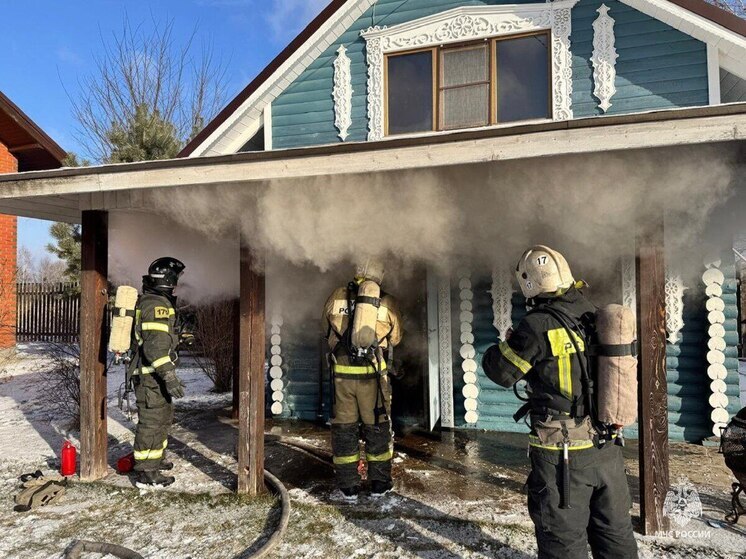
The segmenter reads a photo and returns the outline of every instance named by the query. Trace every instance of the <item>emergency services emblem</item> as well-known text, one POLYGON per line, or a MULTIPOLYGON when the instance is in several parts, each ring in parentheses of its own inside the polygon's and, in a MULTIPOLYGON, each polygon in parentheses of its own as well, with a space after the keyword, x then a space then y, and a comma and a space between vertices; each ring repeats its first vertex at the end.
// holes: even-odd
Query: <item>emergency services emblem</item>
POLYGON ((698 518, 702 516, 702 505, 697 490, 689 480, 684 477, 680 477, 678 481, 678 485, 672 487, 667 493, 663 508, 663 515, 670 517, 674 524, 681 528, 685 526, 694 518, 698 518))

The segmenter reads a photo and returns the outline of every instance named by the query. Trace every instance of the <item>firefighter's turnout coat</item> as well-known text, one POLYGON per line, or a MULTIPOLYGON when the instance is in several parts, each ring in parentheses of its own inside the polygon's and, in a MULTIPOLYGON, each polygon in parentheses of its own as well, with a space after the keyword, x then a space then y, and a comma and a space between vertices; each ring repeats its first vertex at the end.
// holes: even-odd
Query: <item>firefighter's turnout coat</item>
POLYGON ((395 299, 386 293, 382 293, 377 317, 376 334, 378 343, 377 362, 353 363, 343 341, 351 323, 350 318, 354 309, 355 292, 346 287, 339 287, 329 297, 324 308, 322 327, 329 344, 331 368, 334 386, 333 394, 332 443, 335 467, 339 486, 343 488, 353 487, 359 484, 360 478, 357 472, 357 465, 360 458, 359 445, 359 423, 363 425, 362 432, 366 447, 366 458, 368 462, 368 476, 371 481, 390 481, 393 446, 390 417, 391 409, 391 390, 387 373, 392 365, 387 362, 387 349, 400 343, 402 336, 401 320, 395 299))
POLYGON ((133 383, 138 410, 138 422, 134 445, 135 471, 157 470, 162 460, 167 444, 168 433, 173 419, 173 406, 163 381, 163 374, 175 370, 178 362, 177 349, 179 339, 176 330, 176 312, 171 299, 159 293, 146 292, 139 298, 135 312, 132 347, 134 357, 128 371, 133 383))
POLYGON ((590 418, 579 359, 584 359, 591 377, 586 344, 595 343, 594 307, 577 288, 572 288, 560 297, 537 301, 538 306, 521 321, 509 339, 489 348, 483 358, 483 368, 488 378, 505 387, 510 387, 523 378, 527 381, 531 424, 529 439, 532 470, 527 481, 529 512, 534 523, 540 558, 587 559, 589 543, 595 557, 630 559, 638 556, 629 511, 631 503, 620 446, 612 440, 600 445, 590 418), (542 310, 544 306, 560 311, 579 326, 579 331, 568 332, 557 319, 542 310), (567 491, 562 488, 565 442, 568 448, 569 487, 567 491), (561 507, 563 498, 571 508, 561 507))

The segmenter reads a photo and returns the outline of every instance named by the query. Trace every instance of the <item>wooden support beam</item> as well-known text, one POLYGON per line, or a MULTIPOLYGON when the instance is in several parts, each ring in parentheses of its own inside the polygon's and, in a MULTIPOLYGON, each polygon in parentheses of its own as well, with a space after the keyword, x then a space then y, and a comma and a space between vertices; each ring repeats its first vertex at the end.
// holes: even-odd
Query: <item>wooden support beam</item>
POLYGON ((254 269, 262 264, 251 253, 248 243, 242 238, 240 252, 240 293, 239 406, 238 469, 238 492, 253 496, 263 492, 265 396, 265 277, 254 269))
POLYGON ((80 344, 81 479, 93 480, 105 477, 107 470, 107 414, 106 345, 105 332, 108 295, 107 291, 108 257, 108 214, 101 211, 83 211, 82 217, 80 344))
POLYGON ((657 221, 639 234, 637 241, 637 294, 638 338, 640 343, 639 366, 639 468, 642 531, 646 536, 668 528, 668 519, 663 516, 663 505, 669 486, 669 461, 667 399, 666 356, 665 274, 664 251, 664 233, 662 213, 657 221))
POLYGON ((233 310, 233 355, 232 398, 232 419, 238 419, 239 415, 239 409, 240 359, 240 338, 240 327, 241 323, 240 316, 240 299, 236 299, 233 310))

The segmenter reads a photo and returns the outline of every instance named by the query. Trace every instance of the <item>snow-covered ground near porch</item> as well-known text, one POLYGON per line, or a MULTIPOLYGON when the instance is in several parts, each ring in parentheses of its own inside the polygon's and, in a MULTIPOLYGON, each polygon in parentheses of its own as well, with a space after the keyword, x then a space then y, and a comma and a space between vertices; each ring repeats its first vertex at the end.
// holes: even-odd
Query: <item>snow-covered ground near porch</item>
MULTIPOLYGON (((240 558, 270 533, 278 518, 277 504, 269 497, 251 501, 234 495, 236 426, 229 416, 230 396, 209 393, 210 383, 198 369, 186 367, 179 372, 187 387, 187 396, 177 403, 176 422, 170 444, 177 482, 167 490, 146 492, 133 488, 129 478, 111 470, 104 480, 94 483, 73 483, 60 503, 25 514, 11 512, 20 474, 39 468, 50 471, 57 467, 57 457, 66 436, 77 444, 77 433, 69 431, 65 421, 47 408, 41 374, 46 364, 40 347, 24 346, 20 355, 0 373, 0 558, 57 559, 75 538, 104 540, 125 545, 152 559, 240 558)), ((521 438, 484 439, 455 434, 441 442, 413 435, 400 441, 394 465, 398 493, 376 501, 364 496, 356 506, 339 501, 328 464, 310 455, 273 442, 266 446, 267 465, 290 489, 293 508, 286 540, 271 557, 367 558, 526 558, 536 556, 532 529, 521 490, 527 472, 521 438)), ((729 477, 714 449, 672 444, 671 462, 672 480, 685 474, 700 492, 705 511, 704 519, 693 520, 685 529, 693 533, 689 539, 639 537, 641 557, 742 557, 746 546, 746 522, 734 528, 708 524, 707 519, 721 519, 728 502, 729 477)), ((109 467, 131 449, 134 425, 116 406, 123 373, 117 369, 109 372, 109 467)), ((328 432, 311 426, 268 426, 274 433, 329 449, 328 432)), ((630 472, 637 470, 633 447, 628 453, 630 472)), ((634 493, 637 478, 630 476, 634 493)))

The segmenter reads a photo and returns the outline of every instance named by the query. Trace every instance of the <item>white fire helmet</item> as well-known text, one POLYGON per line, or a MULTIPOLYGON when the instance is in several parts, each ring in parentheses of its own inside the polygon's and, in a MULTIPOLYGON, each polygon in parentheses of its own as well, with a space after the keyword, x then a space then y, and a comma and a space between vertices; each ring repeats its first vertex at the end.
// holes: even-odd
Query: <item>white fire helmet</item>
POLYGON ((358 262, 355 269, 355 278, 363 278, 367 280, 371 280, 380 285, 382 283, 384 276, 384 265, 381 260, 373 257, 367 257, 358 262))
POLYGON ((526 299, 532 299, 542 295, 552 296, 558 294, 574 285, 575 281, 566 259, 558 252, 546 246, 536 245, 525 252, 517 264, 516 276, 521 289, 526 299))

